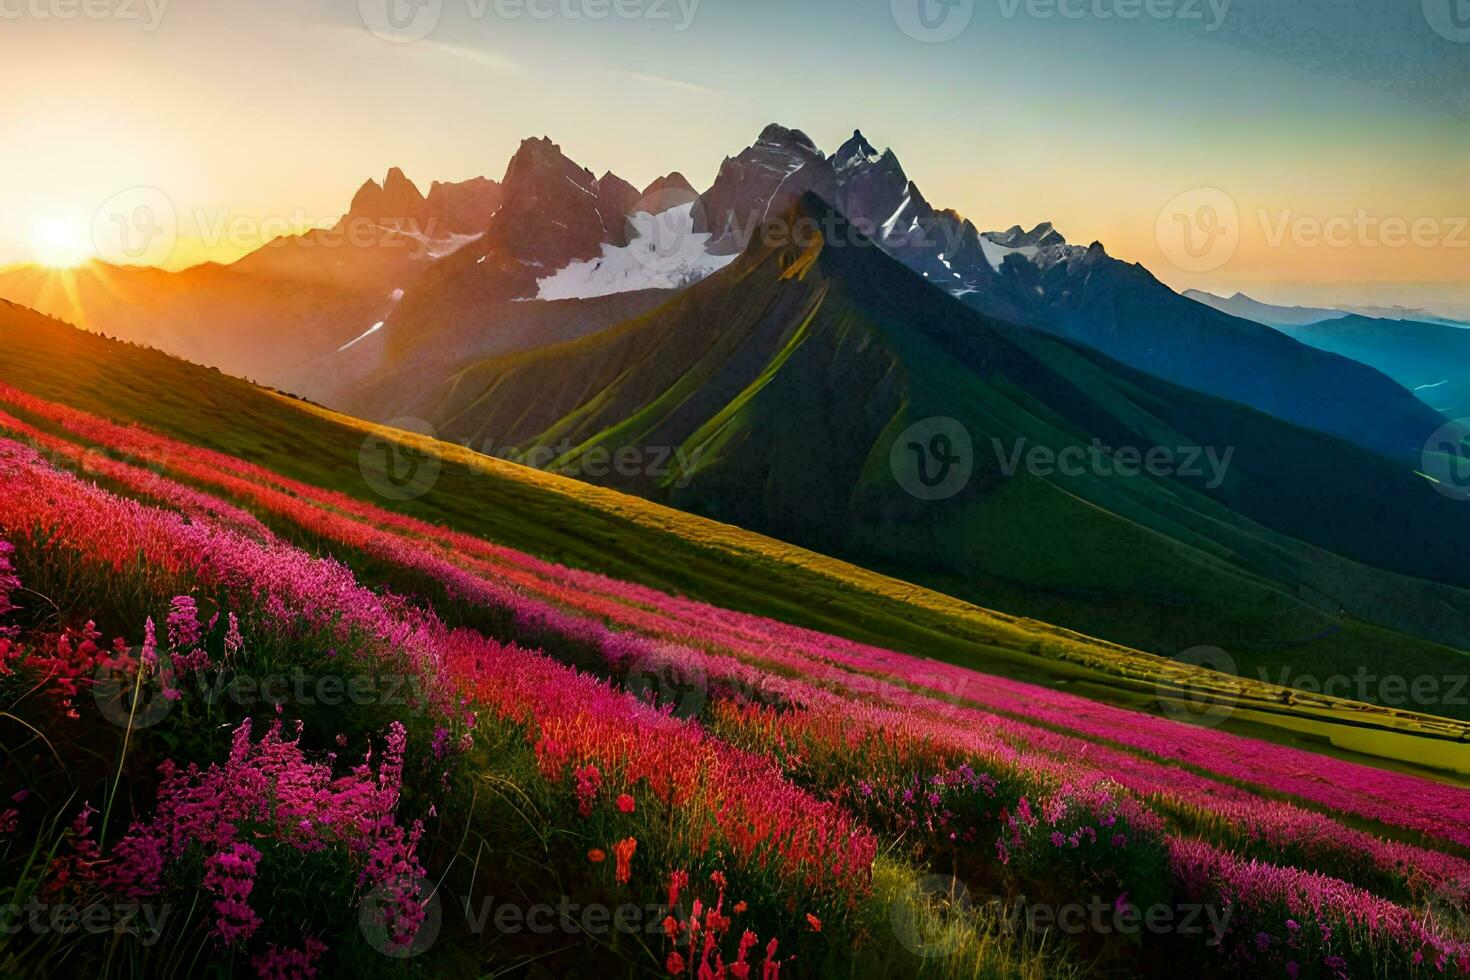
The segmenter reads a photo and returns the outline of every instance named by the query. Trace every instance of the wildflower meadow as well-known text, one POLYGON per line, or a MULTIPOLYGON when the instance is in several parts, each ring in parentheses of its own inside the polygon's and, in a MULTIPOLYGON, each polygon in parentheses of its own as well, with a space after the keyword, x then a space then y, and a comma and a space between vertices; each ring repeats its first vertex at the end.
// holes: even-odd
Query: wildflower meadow
POLYGON ((262 467, 0 386, 0 973, 7 975, 432 976, 628 974, 673 977, 1219 975, 1392 978, 1470 976, 1470 793, 1452 784, 1208 729, 877 648, 574 569, 282 476, 262 467))

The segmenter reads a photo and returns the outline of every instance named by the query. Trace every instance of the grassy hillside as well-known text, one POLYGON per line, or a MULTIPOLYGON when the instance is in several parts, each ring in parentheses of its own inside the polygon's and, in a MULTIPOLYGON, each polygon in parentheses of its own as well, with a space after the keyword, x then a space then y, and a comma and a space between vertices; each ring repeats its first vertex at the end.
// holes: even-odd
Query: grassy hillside
MULTIPOLYGON (((432 489, 417 500, 388 503, 375 495, 363 475, 380 457, 360 453, 365 439, 380 429, 153 351, 105 340, 6 303, 0 307, 0 378, 28 392, 115 419, 142 423, 193 444, 231 453, 305 482, 398 509, 409 515, 488 538, 576 568, 585 568, 733 608, 964 666, 1049 685, 1074 687, 1092 697, 1153 712, 1160 711, 1159 692, 1205 692, 1241 699, 1241 709, 1226 726, 1282 741, 1402 760, 1424 759, 1439 768, 1470 770, 1464 728, 1405 712, 1348 706, 1330 697, 1286 694, 1268 683, 1223 684, 1217 676, 1038 622, 999 614, 938 592, 751 533, 573 480, 481 456, 450 444, 429 442, 406 432, 395 437, 442 458, 441 472, 432 489), (1387 734, 1394 731, 1412 736, 1406 746, 1387 734)), ((1362 627, 1365 642, 1403 643, 1401 638, 1362 627)), ((1341 650, 1325 638, 1316 642, 1324 659, 1341 650)))
MULTIPOLYGON (((980 604, 1168 655, 1204 645, 1226 648, 1249 675, 1330 677, 1347 667, 1449 677, 1463 672, 1462 644, 1470 609, 1470 562, 1444 530, 1470 518, 1404 466, 1245 408, 1169 385, 1058 339, 984 318, 927 286, 870 246, 841 240, 808 250, 758 243, 739 262, 646 316, 573 343, 483 362, 455 376, 429 418, 454 441, 511 443, 555 461, 556 469, 812 548, 980 604), (1145 455, 1153 448, 1204 447, 1231 458, 1220 485, 1196 477, 1005 471, 1002 457, 1017 451, 1084 449, 1095 439, 1145 455), (935 416, 957 420, 973 446, 974 474, 950 500, 917 500, 895 481, 894 444, 910 425, 935 416), (675 447, 687 469, 667 476, 597 467, 628 447, 675 447)), ((807 214, 841 239, 842 223, 807 214)))

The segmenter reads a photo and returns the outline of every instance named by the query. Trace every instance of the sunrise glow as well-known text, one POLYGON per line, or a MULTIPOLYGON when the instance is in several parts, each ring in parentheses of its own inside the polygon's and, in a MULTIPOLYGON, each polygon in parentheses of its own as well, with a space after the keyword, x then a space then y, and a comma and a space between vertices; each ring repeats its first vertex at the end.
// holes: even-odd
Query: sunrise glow
POLYGON ((88 224, 79 215, 50 215, 38 219, 33 223, 28 241, 29 249, 36 263, 54 269, 71 269, 94 257, 95 253, 88 224))

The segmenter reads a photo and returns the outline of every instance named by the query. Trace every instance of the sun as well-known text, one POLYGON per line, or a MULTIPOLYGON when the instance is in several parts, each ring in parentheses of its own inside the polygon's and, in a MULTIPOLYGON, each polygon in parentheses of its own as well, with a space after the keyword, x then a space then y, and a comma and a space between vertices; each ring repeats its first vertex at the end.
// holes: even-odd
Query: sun
POLYGON ((45 266, 58 269, 69 269, 82 264, 95 256, 90 228, 81 217, 73 215, 53 215, 40 218, 33 222, 29 242, 30 250, 36 262, 45 266))

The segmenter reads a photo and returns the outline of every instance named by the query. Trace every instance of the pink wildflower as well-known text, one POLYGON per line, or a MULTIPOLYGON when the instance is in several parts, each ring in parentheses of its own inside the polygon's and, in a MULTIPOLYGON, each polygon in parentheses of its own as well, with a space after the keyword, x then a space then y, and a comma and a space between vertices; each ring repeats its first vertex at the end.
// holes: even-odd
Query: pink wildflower
POLYGON ((328 950, 325 944, 313 938, 307 937, 303 949, 281 948, 274 944, 269 945, 265 952, 254 957, 252 961, 261 980, 309 980, 317 976, 316 961, 328 950))
POLYGON ((602 782, 602 776, 596 765, 589 764, 576 770, 574 774, 576 795, 579 815, 585 818, 591 816, 594 802, 602 782))
POLYGON ((204 888, 218 896, 213 904, 217 916, 213 932, 227 945, 249 939, 263 921, 247 902, 254 885, 261 852, 249 844, 238 843, 207 858, 205 862, 204 888))

